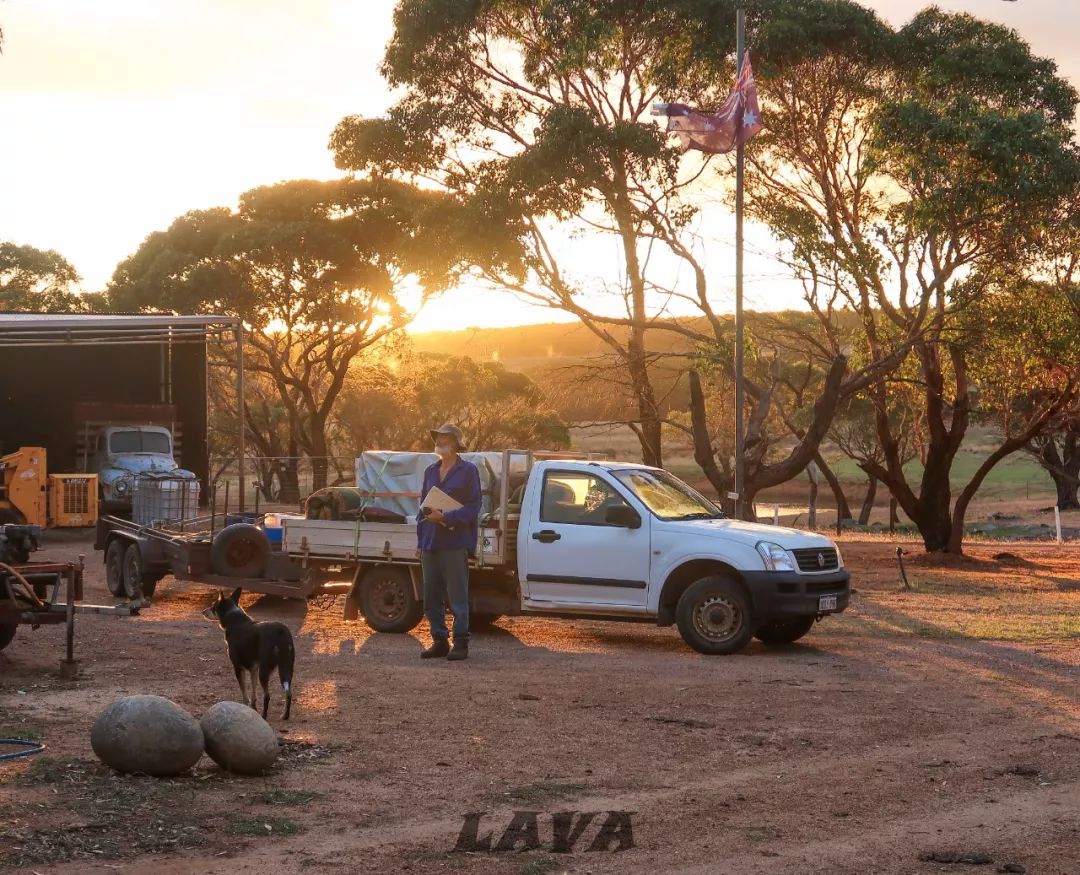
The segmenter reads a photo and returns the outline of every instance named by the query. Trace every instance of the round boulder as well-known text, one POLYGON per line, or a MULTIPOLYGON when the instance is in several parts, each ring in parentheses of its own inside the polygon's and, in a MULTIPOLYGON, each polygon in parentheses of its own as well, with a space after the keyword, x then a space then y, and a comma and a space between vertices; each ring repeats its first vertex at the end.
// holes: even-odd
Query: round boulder
POLYGON ((276 732, 254 709, 236 702, 224 701, 214 705, 205 713, 200 722, 205 741, 206 752, 219 766, 231 772, 247 775, 263 774, 272 766, 278 757, 279 745, 276 732))
POLYGON ((187 771, 200 759, 204 748, 203 733, 197 720, 181 707, 166 698, 154 695, 136 695, 119 699, 107 707, 94 722, 91 732, 91 744, 96 755, 105 763, 120 772, 135 772, 158 776, 173 776, 187 771))

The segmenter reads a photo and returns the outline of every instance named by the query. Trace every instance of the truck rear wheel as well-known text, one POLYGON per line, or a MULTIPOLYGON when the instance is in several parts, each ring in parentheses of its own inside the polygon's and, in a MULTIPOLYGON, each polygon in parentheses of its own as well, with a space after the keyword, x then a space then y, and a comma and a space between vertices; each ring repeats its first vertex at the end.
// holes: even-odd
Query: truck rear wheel
POLYGON ((815 615, 811 615, 784 620, 774 621, 759 628, 755 633, 754 637, 767 645, 781 645, 793 643, 807 634, 813 626, 815 621, 815 615))
POLYGON ((698 652, 709 655, 724 655, 734 653, 746 646, 753 634, 752 608, 744 589, 732 579, 718 575, 703 578, 690 585, 683 593, 676 606, 676 618, 679 631, 685 642, 698 652))
POLYGON ((378 632, 406 633, 416 627, 423 615, 423 604, 416 598, 409 573, 399 568, 384 566, 376 566, 368 571, 361 580, 360 610, 367 624, 378 632))
POLYGON ((113 539, 107 547, 105 557, 105 577, 108 590, 113 596, 123 597, 125 593, 124 578, 124 560, 127 543, 120 539, 113 539))
POLYGON ((13 624, 0 624, 0 652, 15 638, 18 625, 13 624))

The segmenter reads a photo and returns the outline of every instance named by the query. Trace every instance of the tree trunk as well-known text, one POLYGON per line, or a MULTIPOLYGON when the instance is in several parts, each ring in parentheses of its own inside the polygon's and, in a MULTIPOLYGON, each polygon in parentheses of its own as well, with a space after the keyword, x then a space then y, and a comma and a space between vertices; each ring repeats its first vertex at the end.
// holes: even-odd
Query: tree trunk
POLYGON ((1062 510, 1080 509, 1080 503, 1077 498, 1080 468, 1080 453, 1078 449, 1077 430, 1070 428, 1066 434, 1063 446, 1064 455, 1060 452, 1054 435, 1048 436, 1038 453, 1038 459, 1053 481, 1057 496, 1057 506, 1062 510))
POLYGON ((699 465, 722 501, 726 500, 726 494, 728 487, 727 479, 717 466, 707 427, 705 402, 698 372, 693 370, 688 373, 691 420, 695 462, 699 465))
POLYGON ((279 472, 281 487, 278 500, 283 503, 293 504, 300 502, 300 495, 298 465, 299 460, 295 457, 285 460, 279 472))
POLYGON ((872 475, 868 475, 868 489, 861 508, 858 520, 860 526, 864 526, 868 525, 875 501, 878 483, 878 479, 872 475))
POLYGON ((1075 510, 1080 509, 1080 501, 1078 501, 1078 486, 1075 478, 1060 475, 1050 470, 1050 475, 1054 483, 1057 496, 1057 506, 1062 510, 1075 510))
POLYGON ((819 452, 815 455, 814 460, 824 476, 833 494, 837 506, 838 520, 852 519, 852 514, 841 483, 819 452))
POLYGON ((947 552, 962 553, 962 521, 959 534, 954 532, 953 520, 948 501, 944 502, 931 502, 923 513, 919 514, 915 522, 923 541, 926 552, 947 552))

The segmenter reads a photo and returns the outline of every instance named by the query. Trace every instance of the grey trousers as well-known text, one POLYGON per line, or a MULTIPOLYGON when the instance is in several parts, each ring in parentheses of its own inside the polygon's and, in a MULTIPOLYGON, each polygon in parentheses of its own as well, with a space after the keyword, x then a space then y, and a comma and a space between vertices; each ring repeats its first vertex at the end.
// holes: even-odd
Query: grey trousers
POLYGON ((426 550, 421 553, 421 564, 423 576, 424 606, 425 615, 430 625, 433 641, 446 640, 450 634, 446 624, 445 613, 447 603, 453 616, 453 640, 455 644, 467 644, 469 640, 469 595, 468 590, 469 574, 467 549, 426 550))

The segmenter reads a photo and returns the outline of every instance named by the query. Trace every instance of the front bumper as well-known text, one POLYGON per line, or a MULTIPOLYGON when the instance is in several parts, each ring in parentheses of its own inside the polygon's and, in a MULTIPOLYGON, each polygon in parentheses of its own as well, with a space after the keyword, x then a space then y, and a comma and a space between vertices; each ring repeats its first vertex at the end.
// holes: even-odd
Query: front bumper
POLYGON ((802 616, 841 612, 848 606, 850 592, 849 584, 850 574, 845 568, 822 574, 804 574, 796 572, 744 571, 742 575, 747 584, 753 601, 755 618, 762 623, 802 616), (821 596, 836 596, 836 609, 820 610, 820 600, 821 596))

